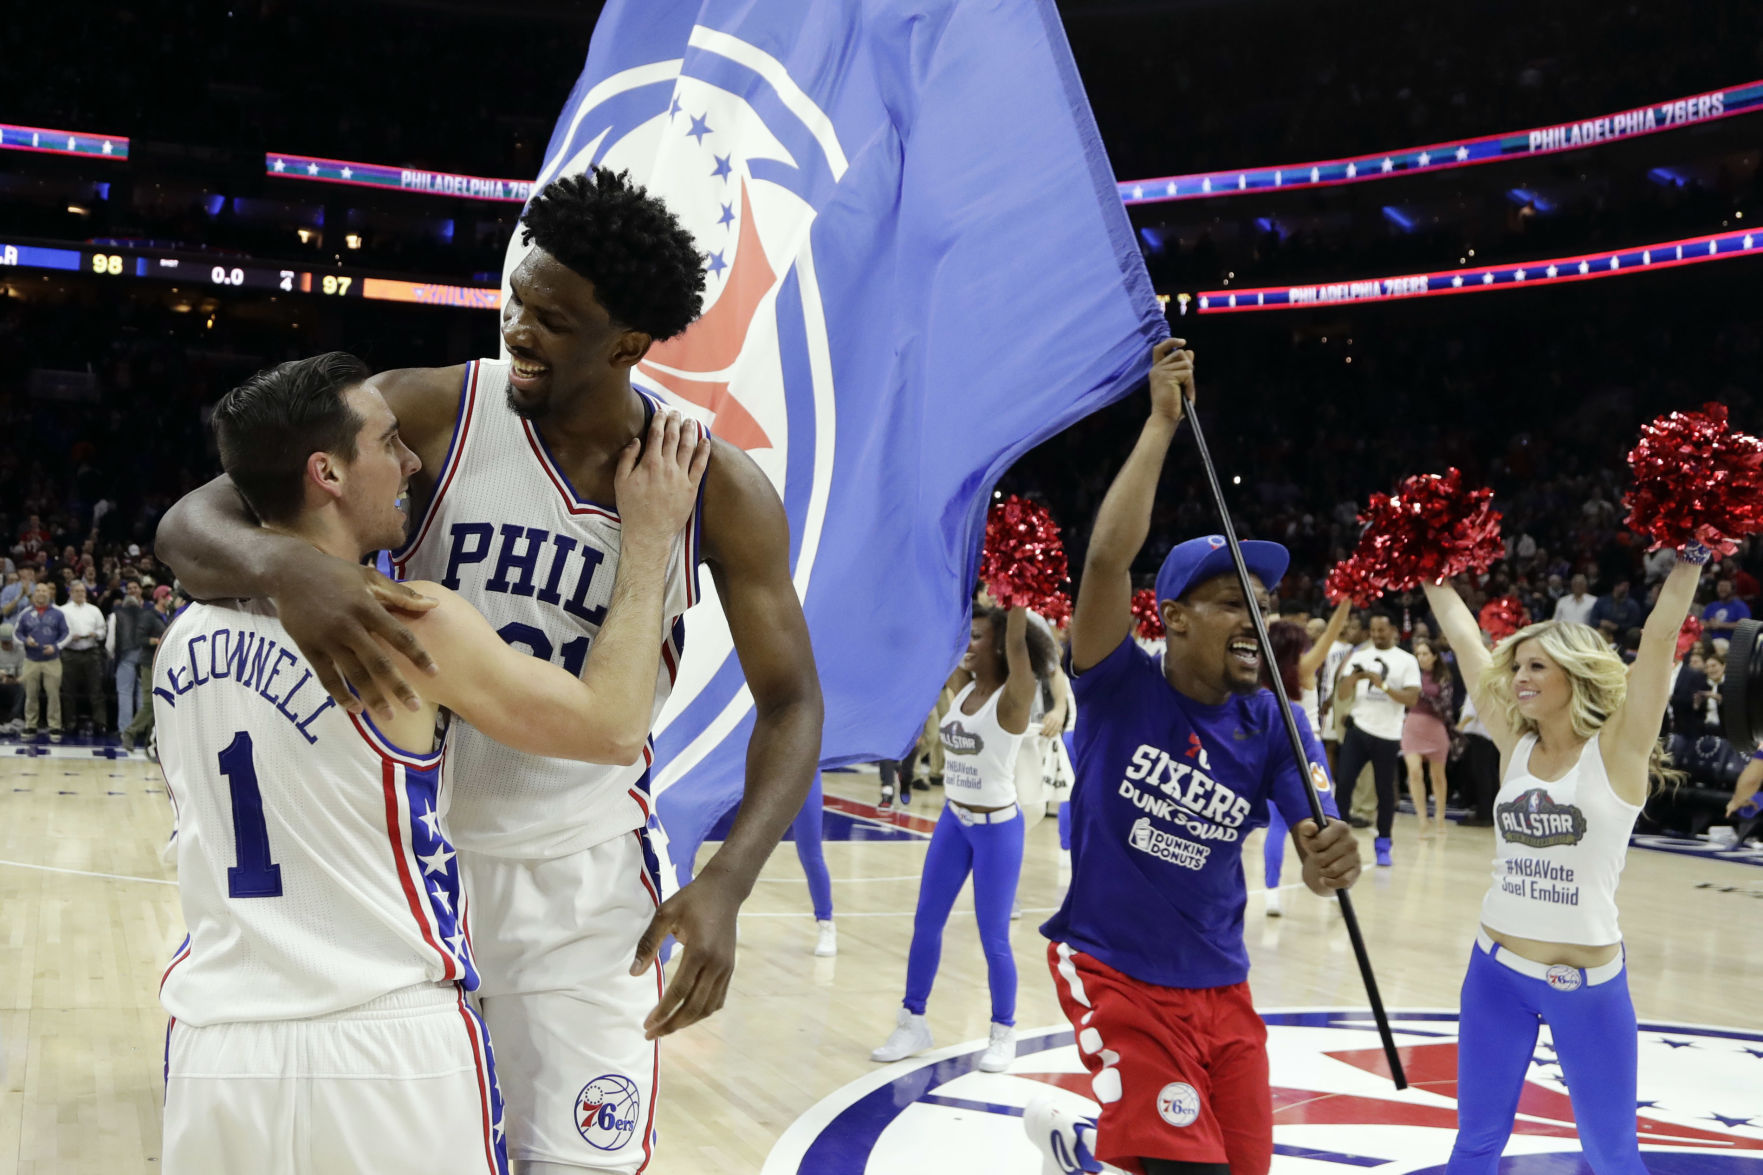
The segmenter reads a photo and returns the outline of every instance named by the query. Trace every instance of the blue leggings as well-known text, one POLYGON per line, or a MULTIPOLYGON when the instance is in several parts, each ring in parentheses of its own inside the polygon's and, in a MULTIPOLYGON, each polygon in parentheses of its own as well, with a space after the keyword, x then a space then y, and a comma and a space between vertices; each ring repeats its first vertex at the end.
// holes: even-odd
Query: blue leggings
POLYGON ((1263 848, 1265 888, 1271 890, 1279 888, 1288 839, 1288 828, 1277 806, 1271 803, 1268 805, 1269 819, 1263 848))
MULTIPOLYGON (((1069 852, 1071 847, 1071 823, 1070 802, 1068 798, 1067 801, 1059 804, 1057 811, 1057 824, 1061 849, 1069 852)), ((1075 770, 1076 758, 1073 744, 1072 733, 1068 731, 1061 735, 1068 758, 1075 770)))
POLYGON ((792 834, 797 855, 806 877, 816 920, 827 921, 833 919, 833 907, 831 881, 822 848, 824 800, 821 774, 816 771, 807 797, 792 826, 792 834))
POLYGON ((1010 919, 1023 857, 1024 822, 1019 811, 1003 823, 966 825, 959 820, 952 808, 946 804, 932 837, 924 866, 908 960, 905 1009, 923 1015, 940 961, 943 930, 959 892, 971 870, 978 928, 987 965, 993 1022, 1013 1026, 1018 975, 1009 939, 1010 919))
POLYGON ((1511 971, 1477 946, 1462 985, 1458 1053, 1459 1132, 1446 1169, 1448 1175, 1494 1175, 1510 1133, 1541 1023, 1547 1021, 1566 1082, 1585 1159, 1598 1175, 1646 1175, 1636 1139, 1637 1023, 1627 984, 1626 969, 1604 983, 1565 991, 1552 988, 1547 981, 1511 971))

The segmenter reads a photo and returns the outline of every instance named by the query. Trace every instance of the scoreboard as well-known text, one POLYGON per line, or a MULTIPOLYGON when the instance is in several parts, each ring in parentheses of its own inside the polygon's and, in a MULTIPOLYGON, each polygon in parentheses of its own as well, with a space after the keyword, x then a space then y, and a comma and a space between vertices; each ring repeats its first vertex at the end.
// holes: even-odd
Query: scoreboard
POLYGON ((391 279, 345 270, 310 269, 246 258, 82 244, 75 246, 0 242, 0 271, 12 268, 78 272, 103 278, 153 280, 215 290, 238 288, 333 297, 348 297, 478 309, 500 309, 500 288, 391 279))

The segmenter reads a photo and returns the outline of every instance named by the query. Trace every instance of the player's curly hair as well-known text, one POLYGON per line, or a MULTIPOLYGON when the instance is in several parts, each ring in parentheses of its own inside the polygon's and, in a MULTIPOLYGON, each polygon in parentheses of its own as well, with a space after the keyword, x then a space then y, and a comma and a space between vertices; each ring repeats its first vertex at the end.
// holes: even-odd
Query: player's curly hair
POLYGON ((537 246, 594 284, 598 299, 615 321, 661 341, 681 333, 700 314, 705 283, 703 260, 693 238, 661 200, 630 180, 628 173, 597 166, 591 172, 562 177, 544 186, 522 215, 524 243, 537 246))

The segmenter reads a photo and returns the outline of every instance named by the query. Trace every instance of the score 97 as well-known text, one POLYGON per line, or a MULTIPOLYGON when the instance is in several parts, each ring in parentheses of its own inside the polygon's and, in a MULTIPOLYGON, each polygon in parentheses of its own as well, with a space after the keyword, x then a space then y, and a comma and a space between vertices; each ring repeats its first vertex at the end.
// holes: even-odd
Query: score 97
POLYGON ((121 275, 123 268, 123 259, 120 255, 110 254, 94 253, 91 258, 91 269, 93 273, 104 275, 121 275))
POLYGON ((322 277, 321 286, 322 293, 329 295, 345 295, 349 290, 354 279, 350 276, 327 274, 322 277))

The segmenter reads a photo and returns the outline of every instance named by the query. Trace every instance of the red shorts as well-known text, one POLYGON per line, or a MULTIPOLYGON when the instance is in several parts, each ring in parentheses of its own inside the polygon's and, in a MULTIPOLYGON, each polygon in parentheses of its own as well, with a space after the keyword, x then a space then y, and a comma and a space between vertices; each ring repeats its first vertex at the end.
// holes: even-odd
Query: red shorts
POLYGON ((1272 1157, 1272 1114, 1265 1025, 1252 1006, 1248 983, 1201 989, 1167 988, 1138 981, 1056 941, 1048 956, 1061 1006, 1076 1031, 1079 1049, 1101 1109, 1093 1151, 1097 1159, 1142 1175, 1141 1158, 1208 1164, 1228 1164, 1232 1175, 1267 1175, 1272 1157))

